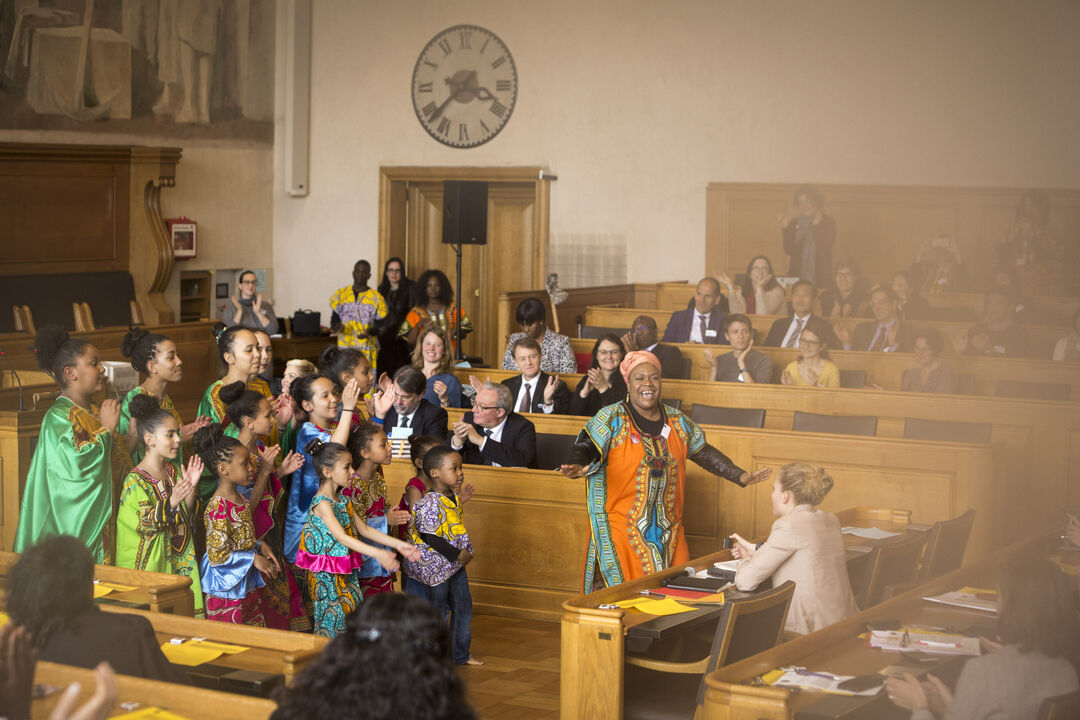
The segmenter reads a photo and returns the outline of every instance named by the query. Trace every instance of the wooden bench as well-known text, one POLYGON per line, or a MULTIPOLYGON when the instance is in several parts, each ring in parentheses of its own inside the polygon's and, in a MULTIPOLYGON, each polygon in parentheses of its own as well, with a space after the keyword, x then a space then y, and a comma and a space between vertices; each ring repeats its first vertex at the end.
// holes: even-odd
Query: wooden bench
MULTIPOLYGON (((104 583, 133 587, 133 590, 114 590, 102 597, 103 605, 117 603, 129 606, 143 606, 157 614, 191 618, 194 614, 194 602, 190 578, 184 576, 114 567, 114 566, 95 564, 95 580, 104 583)), ((20 555, 12 552, 0 552, 0 587, 6 586, 7 578, 20 555)))
POLYGON ((172 638, 189 638, 200 637, 215 642, 244 646, 250 649, 234 654, 224 654, 207 664, 218 667, 283 676, 286 685, 292 685, 296 675, 317 659, 329 640, 312 634, 249 626, 156 612, 152 612, 106 604, 102 609, 109 612, 133 614, 146 618, 153 626, 160 644, 168 643, 172 638))
MULTIPOLYGON (((157 707, 187 718, 218 717, 234 720, 267 720, 276 708, 276 703, 267 699, 203 689, 123 675, 116 675, 117 698, 109 717, 131 711, 124 706, 132 702, 143 708, 157 707)), ((60 688, 56 691, 33 701, 31 712, 33 718, 43 720, 51 714, 64 689, 73 682, 79 682, 81 687, 77 707, 89 700, 97 688, 94 670, 41 661, 36 664, 35 684, 60 688)))
MULTIPOLYGON (((592 326, 630 328, 635 318, 642 314, 654 318, 661 338, 672 314, 671 310, 623 307, 589 307, 585 314, 585 324, 592 326)), ((1030 351, 1035 359, 1049 362, 1055 343, 1068 333, 1068 329, 1059 326, 1025 325, 1031 344, 1030 351)), ((943 358, 958 359, 952 345, 952 337, 958 333, 965 333, 974 323, 968 322, 919 321, 910 324, 917 327, 935 328, 940 332, 944 341, 943 358)), ((762 341, 773 323, 787 315, 751 315, 750 320, 762 341)), ((843 325, 853 332, 856 325, 868 320, 860 318, 839 318, 829 321, 834 325, 843 325)), ((1077 369, 1074 365, 1071 371, 1075 374, 1077 369)))

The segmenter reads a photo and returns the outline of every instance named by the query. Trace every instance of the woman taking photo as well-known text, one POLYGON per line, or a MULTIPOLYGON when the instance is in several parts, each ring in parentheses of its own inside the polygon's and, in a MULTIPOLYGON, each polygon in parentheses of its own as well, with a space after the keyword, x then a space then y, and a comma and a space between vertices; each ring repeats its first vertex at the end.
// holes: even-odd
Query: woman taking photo
POLYGON ((790 386, 840 388, 839 368, 829 359, 828 347, 825 341, 827 327, 812 317, 800 334, 798 346, 800 354, 800 358, 788 364, 781 376, 782 384, 790 386))
POLYGON ((385 264, 382 279, 377 289, 380 295, 384 298, 387 308, 387 317, 378 338, 379 346, 376 366, 380 373, 385 373, 392 377, 399 367, 409 364, 410 356, 408 344, 398 336, 398 330, 410 309, 414 283, 406 276, 402 259, 393 256, 385 264))
POLYGON ((772 473, 769 467, 750 474, 733 464, 729 458, 708 443, 701 428, 678 410, 661 404, 662 387, 660 361, 649 351, 633 351, 624 358, 619 369, 628 388, 627 400, 602 408, 577 436, 569 464, 562 465, 560 471, 569 478, 587 477, 587 503, 590 516, 590 538, 584 564, 583 593, 616 585, 688 561, 689 555, 682 522, 687 458, 692 460, 706 470, 743 487, 765 480, 772 473))
POLYGON ((568 337, 557 333, 549 329, 546 324, 546 312, 543 302, 536 298, 525 298, 516 308, 516 319, 522 331, 511 335, 503 358, 502 369, 515 371, 519 369, 512 356, 512 350, 517 341, 527 336, 536 341, 541 346, 541 371, 547 373, 573 373, 577 370, 575 358, 568 337))
POLYGON ((765 255, 758 255, 751 260, 747 267, 746 276, 741 285, 737 288, 726 274, 720 273, 715 277, 728 290, 730 312, 751 315, 774 315, 782 312, 787 294, 775 279, 771 263, 765 255))
POLYGON ((625 355, 625 348, 620 338, 612 333, 606 333, 597 340, 592 350, 592 361, 586 374, 579 382, 571 396, 568 414, 575 415, 592 416, 603 407, 617 403, 625 398, 627 392, 625 383, 619 370, 619 366, 625 355))
POLYGON ((412 308, 407 314, 398 331, 398 336, 412 346, 416 345, 423 330, 433 326, 442 329, 449 341, 452 357, 456 355, 456 332, 459 322, 461 327, 461 336, 463 340, 472 330, 471 322, 464 312, 454 304, 454 294, 447 276, 440 270, 432 269, 424 272, 416 282, 413 292, 412 308))
POLYGON ((790 632, 805 634, 834 623, 858 612, 849 580, 840 522, 836 516, 816 508, 833 486, 833 480, 822 468, 801 463, 792 463, 781 468, 775 479, 770 497, 774 514, 778 516, 766 541, 758 547, 736 534, 730 535, 734 541, 732 556, 739 561, 734 582, 738 590, 750 593, 771 576, 773 588, 793 579, 796 585, 784 629, 790 632))
POLYGON ((234 311, 223 313, 223 320, 227 327, 242 327, 254 330, 262 330, 270 334, 277 333, 277 319, 271 303, 263 298, 262 293, 257 291, 257 275, 252 271, 244 269, 238 277, 238 292, 230 298, 234 311))
POLYGON ((423 398, 438 406, 444 407, 466 407, 461 384, 453 373, 453 360, 449 351, 449 344, 443 331, 438 326, 431 326, 420 333, 418 342, 412 353, 412 365, 426 376, 427 382, 423 398))

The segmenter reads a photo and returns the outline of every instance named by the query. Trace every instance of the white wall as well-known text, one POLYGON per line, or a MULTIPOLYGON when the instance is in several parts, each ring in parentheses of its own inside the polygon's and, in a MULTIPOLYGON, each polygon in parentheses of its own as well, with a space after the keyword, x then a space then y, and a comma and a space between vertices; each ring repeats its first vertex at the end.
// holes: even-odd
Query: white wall
POLYGON ((560 177, 552 189, 552 235, 603 234, 626 237, 630 281, 699 277, 704 256, 705 187, 708 182, 824 182, 1009 186, 1080 187, 1080 146, 1075 137, 1080 117, 1080 4, 1071 0, 1013 2, 990 0, 935 3, 923 0, 780 2, 776 0, 602 0, 531 3, 503 0, 446 0, 314 0, 310 196, 298 200, 284 195, 280 146, 275 153, 274 212, 275 300, 282 312, 301 306, 324 310, 332 290, 349 282, 350 264, 360 256, 377 262, 378 168, 382 165, 545 165, 560 177), (519 102, 505 130, 489 144, 468 151, 443 147, 428 136, 415 118, 408 90, 415 58, 431 37, 448 26, 467 23, 485 26, 506 41, 518 66, 519 102))

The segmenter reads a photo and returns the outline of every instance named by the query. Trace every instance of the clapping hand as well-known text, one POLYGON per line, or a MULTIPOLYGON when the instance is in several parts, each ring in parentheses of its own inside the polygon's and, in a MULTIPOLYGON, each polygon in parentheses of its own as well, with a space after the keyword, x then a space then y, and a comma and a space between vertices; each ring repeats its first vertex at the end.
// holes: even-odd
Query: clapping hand
POLYGON ((241 310, 241 305, 238 294, 233 294, 230 298, 232 304, 236 310, 241 310))
POLYGON ((463 484, 458 492, 458 497, 461 503, 467 502, 475 495, 475 487, 471 484, 463 484))
POLYGON ((358 402, 360 394, 358 382, 355 378, 351 378, 344 387, 341 397, 342 408, 343 412, 354 412, 358 402))
POLYGON ((550 375, 547 383, 546 383, 543 394, 543 405, 552 405, 559 380, 554 375, 550 375))
POLYGON ((257 313, 261 313, 261 307, 263 300, 262 293, 257 293, 255 299, 253 303, 253 310, 257 313))
POLYGON ((833 328, 835 334, 840 341, 846 345, 850 344, 852 336, 849 329, 846 324, 836 323, 833 328))
POLYGON ((274 399, 273 408, 278 426, 283 427, 291 421, 294 415, 295 410, 292 398, 284 393, 274 399))
POLYGON ((469 378, 469 382, 472 388, 477 392, 478 392, 482 389, 483 383, 477 376, 470 374, 469 378))
POLYGON ((439 401, 440 405, 445 405, 449 403, 448 394, 448 387, 445 382, 441 380, 437 380, 433 385, 433 390, 439 401))
POLYGON ((29 718, 31 714, 31 707, 36 660, 36 653, 29 630, 9 622, 0 629, 0 705, 6 716, 13 718, 29 718))
POLYGON ((590 368, 587 372, 587 383, 601 393, 605 392, 610 388, 610 384, 604 372, 598 368, 590 368))
POLYGON ((290 451, 283 460, 281 464, 276 469, 276 474, 280 477, 290 474, 298 470, 303 466, 305 459, 303 455, 294 451, 290 451))
POLYGON ((809 385, 813 386, 817 386, 819 378, 819 373, 812 368, 806 367, 800 369, 801 374, 804 370, 805 377, 809 385))
POLYGON ((789 371, 786 367, 782 372, 781 379, 781 384, 788 386, 792 385, 793 381, 789 371))
POLYGON ((202 459, 196 454, 188 462, 184 469, 181 477, 173 487, 169 499, 170 505, 174 510, 181 504, 188 504, 193 498, 204 467, 202 459))
POLYGON ((620 338, 628 353, 637 350, 637 345, 636 340, 632 331, 628 331, 620 338))
POLYGON ((461 421, 457 421, 453 427, 454 434, 463 445, 466 440, 479 447, 484 442, 485 437, 476 431, 472 424, 461 421))
POLYGON ((121 412, 121 406, 117 400, 110 398, 104 400, 101 404, 99 412, 99 417, 102 427, 110 431, 114 431, 118 424, 121 412))
POLYGON ((718 364, 718 358, 712 349, 707 349, 703 352, 705 359, 711 368, 715 369, 718 364))
POLYGON ((280 451, 280 445, 275 445, 273 446, 265 447, 259 452, 259 456, 262 461, 262 468, 266 469, 270 469, 274 468, 277 457, 280 451))
POLYGON ((374 399, 374 403, 373 408, 375 417, 384 418, 397 399, 398 395, 396 386, 386 373, 383 373, 379 380, 380 391, 374 399))
POLYGON ((714 273, 714 277, 720 284, 726 288, 733 288, 734 284, 730 276, 723 272, 714 273))
POLYGON ((116 703, 117 695, 114 670, 108 662, 103 661, 95 667, 96 684, 94 694, 82 706, 75 708, 82 688, 77 681, 66 688, 49 716, 49 720, 104 720, 112 714, 116 703))
POLYGON ((733 533, 729 536, 734 542, 731 549, 732 557, 737 560, 746 559, 752 557, 756 551, 755 545, 749 542, 736 533, 733 533))
POLYGON ((206 416, 198 416, 193 422, 183 426, 180 428, 181 438, 182 442, 190 441, 196 431, 211 424, 212 422, 211 418, 206 416))

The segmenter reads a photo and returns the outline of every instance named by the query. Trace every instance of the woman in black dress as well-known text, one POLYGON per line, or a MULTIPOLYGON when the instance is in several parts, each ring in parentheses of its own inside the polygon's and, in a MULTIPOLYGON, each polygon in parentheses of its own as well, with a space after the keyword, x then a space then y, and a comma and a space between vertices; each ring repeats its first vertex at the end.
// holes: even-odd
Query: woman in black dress
POLYGON ((392 377, 396 370, 410 362, 409 346, 404 340, 398 337, 398 330, 410 309, 413 281, 406 276, 402 259, 392 256, 385 264, 382 279, 377 289, 386 302, 388 314, 383 326, 384 330, 378 335, 379 349, 377 360, 377 368, 380 375, 385 372, 392 377))

